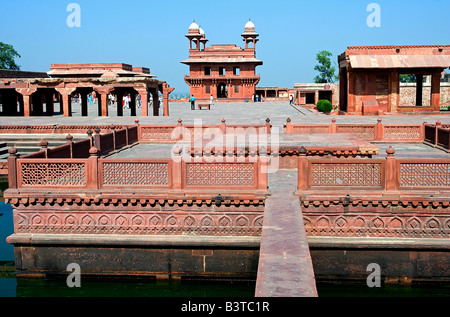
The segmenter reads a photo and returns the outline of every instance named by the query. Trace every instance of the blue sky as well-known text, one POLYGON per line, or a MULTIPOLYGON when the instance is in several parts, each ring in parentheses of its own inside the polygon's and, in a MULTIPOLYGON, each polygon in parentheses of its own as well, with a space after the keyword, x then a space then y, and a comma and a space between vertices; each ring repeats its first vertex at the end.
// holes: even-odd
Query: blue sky
POLYGON ((379 45, 450 44, 450 20, 448 16, 450 0, 425 1, 411 0, 407 1, 401 0, 365 1, 361 0, 341 1, 263 0, 229 1, 203 0, 177 1, 130 0, 126 1, 104 0, 0 0, 0 41, 14 46, 21 56, 17 61, 22 70, 49 71, 51 63, 79 63, 122 62, 138 66, 149 67, 153 73, 176 89, 174 93, 189 92, 188 86, 184 83, 183 76, 188 74, 188 66, 179 62, 188 58, 188 41, 184 36, 194 19, 204 29, 208 40, 207 46, 214 44, 235 44, 243 47, 241 35, 249 18, 253 21, 261 38, 256 47, 256 55, 264 64, 256 68, 261 77, 260 86, 293 87, 294 83, 313 82, 316 53, 324 49, 333 53, 333 62, 347 46, 362 45, 379 45), (370 12, 366 11, 368 3, 377 2, 381 9, 381 27, 369 28, 365 22, 370 12), (69 13, 65 10, 71 2, 79 3, 81 10, 81 27, 69 28, 66 23, 69 13))

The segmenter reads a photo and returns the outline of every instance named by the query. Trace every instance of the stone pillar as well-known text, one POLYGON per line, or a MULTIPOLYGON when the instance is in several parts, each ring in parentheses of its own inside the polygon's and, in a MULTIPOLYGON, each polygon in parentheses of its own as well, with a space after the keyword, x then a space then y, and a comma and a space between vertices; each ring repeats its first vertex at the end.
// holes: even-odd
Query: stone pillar
POLYGON ((422 106, 423 104, 423 75, 421 74, 416 74, 416 106, 422 106))
MULTIPOLYGON (((347 78, 348 87, 347 108, 347 113, 356 112, 355 95, 355 91, 356 87, 355 82, 355 75, 352 70, 351 67, 348 67, 347 78)), ((361 114, 363 113, 358 113, 361 114)))
POLYGON ((108 93, 101 92, 103 93, 99 94, 99 101, 101 113, 98 115, 103 116, 108 116, 108 93))
POLYGON ((430 104, 433 109, 434 112, 439 112, 440 110, 440 80, 441 72, 442 71, 438 70, 432 73, 431 86, 431 100, 430 104))
POLYGON ((61 95, 61 100, 63 112, 63 116, 67 117, 68 116, 72 116, 71 99, 71 93, 76 89, 72 88, 55 88, 61 95))
POLYGON ((392 71, 389 78, 390 82, 389 89, 389 107, 388 111, 391 113, 396 113, 399 105, 400 99, 399 95, 400 91, 400 84, 399 75, 397 71, 392 71))
POLYGON ((25 117, 27 117, 31 116, 31 96, 36 90, 37 89, 27 88, 17 88, 16 91, 23 96, 23 113, 25 117))
POLYGON ((163 88, 163 96, 164 112, 164 116, 169 116, 169 94, 175 89, 170 87, 167 83, 164 82, 162 86, 163 88))
POLYGON ((31 99, 31 95, 23 95, 24 112, 24 116, 27 117, 31 116, 31 103, 32 105, 31 99))
POLYGON ((148 116, 148 93, 147 89, 140 89, 138 90, 137 90, 141 98, 141 116, 148 116))

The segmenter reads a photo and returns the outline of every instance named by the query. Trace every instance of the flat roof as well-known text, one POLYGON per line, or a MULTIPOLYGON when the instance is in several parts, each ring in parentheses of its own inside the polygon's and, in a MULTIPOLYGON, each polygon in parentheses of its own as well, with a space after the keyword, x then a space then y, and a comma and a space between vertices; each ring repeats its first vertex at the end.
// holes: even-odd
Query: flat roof
POLYGON ((450 66, 450 55, 349 55, 350 64, 352 68, 446 68, 450 66))

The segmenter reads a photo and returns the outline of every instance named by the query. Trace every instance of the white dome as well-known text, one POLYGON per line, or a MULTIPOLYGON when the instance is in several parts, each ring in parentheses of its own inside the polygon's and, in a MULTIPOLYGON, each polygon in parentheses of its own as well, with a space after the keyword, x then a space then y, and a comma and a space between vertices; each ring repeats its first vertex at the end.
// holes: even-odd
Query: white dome
POLYGON ((203 29, 200 27, 199 28, 199 32, 202 36, 203 35, 205 34, 203 29))
POLYGON ((255 28, 255 24, 254 26, 253 22, 250 21, 250 18, 249 21, 245 24, 245 28, 255 28))
POLYGON ((189 30, 194 29, 192 30, 198 29, 199 29, 199 28, 198 24, 195 23, 195 19, 192 24, 189 26, 189 30))

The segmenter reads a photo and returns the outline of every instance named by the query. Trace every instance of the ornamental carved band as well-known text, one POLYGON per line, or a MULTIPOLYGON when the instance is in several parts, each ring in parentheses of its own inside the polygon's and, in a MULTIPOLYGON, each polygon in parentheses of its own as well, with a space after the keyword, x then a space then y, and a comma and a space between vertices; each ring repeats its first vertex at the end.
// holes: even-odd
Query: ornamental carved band
POLYGON ((169 185, 169 170, 168 163, 145 163, 122 162, 118 163, 103 163, 103 185, 161 185, 165 186, 169 185))
POLYGON ((319 187, 324 186, 343 186, 366 187, 382 187, 382 163, 311 163, 311 187, 315 186, 319 187))
POLYGON ((21 171, 22 185, 37 186, 82 186, 86 185, 86 168, 85 163, 21 163, 21 171))
POLYGON ((306 212, 303 219, 307 236, 346 236, 351 237, 355 236, 362 237, 391 237, 414 238, 450 238, 450 219, 447 214, 439 217, 409 214, 396 216, 384 214, 377 214, 369 215, 365 214, 355 215, 328 215, 322 214, 314 215, 306 212))
POLYGON ((450 187, 450 164, 440 163, 400 163, 400 187, 450 187))
POLYGON ((383 133, 384 139, 394 140, 392 139, 401 139, 408 140, 406 139, 416 140, 420 140, 421 138, 421 127, 419 126, 404 126, 406 127, 398 126, 385 126, 384 129, 384 135, 383 133))
POLYGON ((355 126, 349 125, 347 126, 338 126, 337 129, 337 133, 352 133, 357 135, 361 138, 364 139, 373 140, 375 137, 375 127, 373 126, 355 126))
POLYGON ((230 212, 225 214, 220 212, 198 212, 194 213, 152 212, 147 211, 141 212, 95 212, 91 211, 73 212, 60 212, 24 211, 15 213, 15 233, 42 233, 65 234, 112 234, 153 235, 180 235, 193 234, 197 235, 252 236, 260 236, 263 224, 263 216, 261 212, 230 212))
POLYGON ((142 140, 150 140, 154 139, 159 140, 168 140, 172 139, 172 132, 173 132, 175 128, 169 127, 142 127, 141 130, 141 136, 142 140))
POLYGON ((254 177, 255 168, 253 163, 186 163, 186 186, 216 186, 221 187, 225 186, 230 187, 251 187, 256 186, 255 175, 254 177))
POLYGON ((314 134, 329 133, 329 127, 327 126, 293 126, 293 132, 291 133, 298 134, 314 134))

